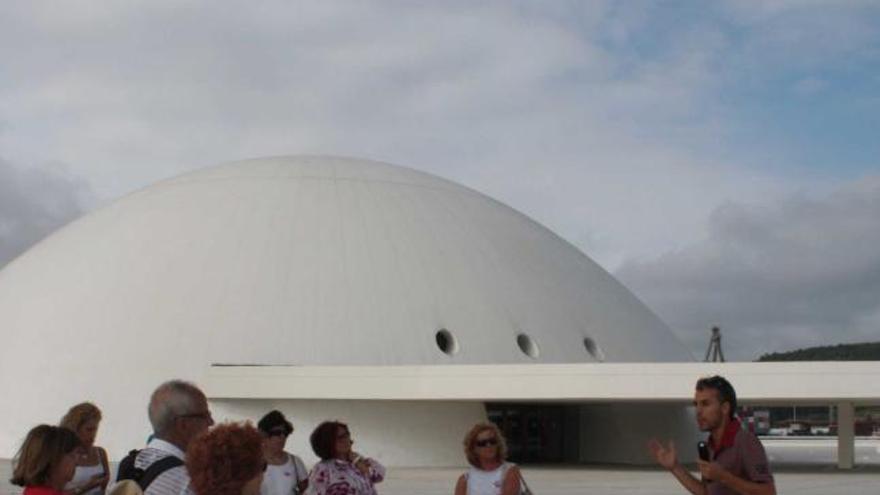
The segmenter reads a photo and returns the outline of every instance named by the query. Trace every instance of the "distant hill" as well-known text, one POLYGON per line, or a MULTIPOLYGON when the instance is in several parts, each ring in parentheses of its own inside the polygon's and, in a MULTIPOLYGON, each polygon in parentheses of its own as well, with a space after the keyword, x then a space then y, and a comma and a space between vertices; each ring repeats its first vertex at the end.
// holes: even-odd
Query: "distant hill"
POLYGON ((868 343, 843 344, 805 348, 787 352, 771 353, 762 355, 757 361, 880 361, 880 342, 870 342, 868 343))

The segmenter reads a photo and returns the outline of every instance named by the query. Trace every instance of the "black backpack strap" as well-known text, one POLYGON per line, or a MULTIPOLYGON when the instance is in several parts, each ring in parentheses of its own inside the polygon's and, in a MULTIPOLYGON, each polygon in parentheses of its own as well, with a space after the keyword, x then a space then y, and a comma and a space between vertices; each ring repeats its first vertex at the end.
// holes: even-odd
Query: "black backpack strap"
POLYGON ((137 455, 140 451, 136 449, 130 451, 127 456, 120 461, 117 472, 117 480, 137 479, 137 471, 134 466, 137 455))
POLYGON ((170 455, 158 460, 149 466, 137 482, 140 486, 142 490, 146 491, 147 487, 159 476, 165 472, 176 467, 182 466, 184 463, 181 459, 172 455, 170 455))

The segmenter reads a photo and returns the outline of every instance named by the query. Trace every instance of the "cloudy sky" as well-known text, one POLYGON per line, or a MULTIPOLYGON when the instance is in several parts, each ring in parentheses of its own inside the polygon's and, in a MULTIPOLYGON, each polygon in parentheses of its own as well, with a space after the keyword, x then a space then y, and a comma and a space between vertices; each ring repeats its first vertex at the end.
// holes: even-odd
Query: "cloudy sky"
POLYGON ((368 2, 214 2, 153 0, 147 2, 5 1, 0 9, 0 266, 56 227, 122 195, 163 178, 223 161, 276 154, 323 153, 365 157, 410 166, 458 181, 510 204, 562 235, 617 276, 662 317, 699 357, 705 348, 710 325, 722 325, 728 356, 751 360, 763 352, 827 343, 880 340, 880 55, 880 3, 855 1, 675 2, 368 2))

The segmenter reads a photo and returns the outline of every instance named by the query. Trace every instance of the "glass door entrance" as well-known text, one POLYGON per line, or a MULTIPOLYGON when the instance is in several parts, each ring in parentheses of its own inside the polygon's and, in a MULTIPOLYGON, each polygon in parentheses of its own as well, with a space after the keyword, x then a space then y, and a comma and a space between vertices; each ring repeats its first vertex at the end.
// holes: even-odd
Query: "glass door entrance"
POLYGON ((574 431, 566 431, 566 425, 571 430, 572 421, 565 421, 573 412, 576 419, 576 411, 572 406, 551 404, 510 404, 490 403, 486 405, 488 418, 498 426, 507 440, 510 460, 517 463, 560 463, 577 459, 577 440, 576 421, 574 431))

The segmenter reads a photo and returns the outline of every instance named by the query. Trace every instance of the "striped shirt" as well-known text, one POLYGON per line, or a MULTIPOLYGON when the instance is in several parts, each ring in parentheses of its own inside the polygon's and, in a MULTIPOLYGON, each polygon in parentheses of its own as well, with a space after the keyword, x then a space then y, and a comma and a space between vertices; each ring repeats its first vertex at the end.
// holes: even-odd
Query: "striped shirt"
MULTIPOLYGON (((146 489, 143 495, 194 495, 189 486, 190 478, 184 465, 167 470, 157 477, 146 489)), ((185 461, 185 453, 175 445, 155 437, 144 449, 139 452, 135 460, 135 467, 145 470, 156 461, 169 456, 175 456, 185 461)))

